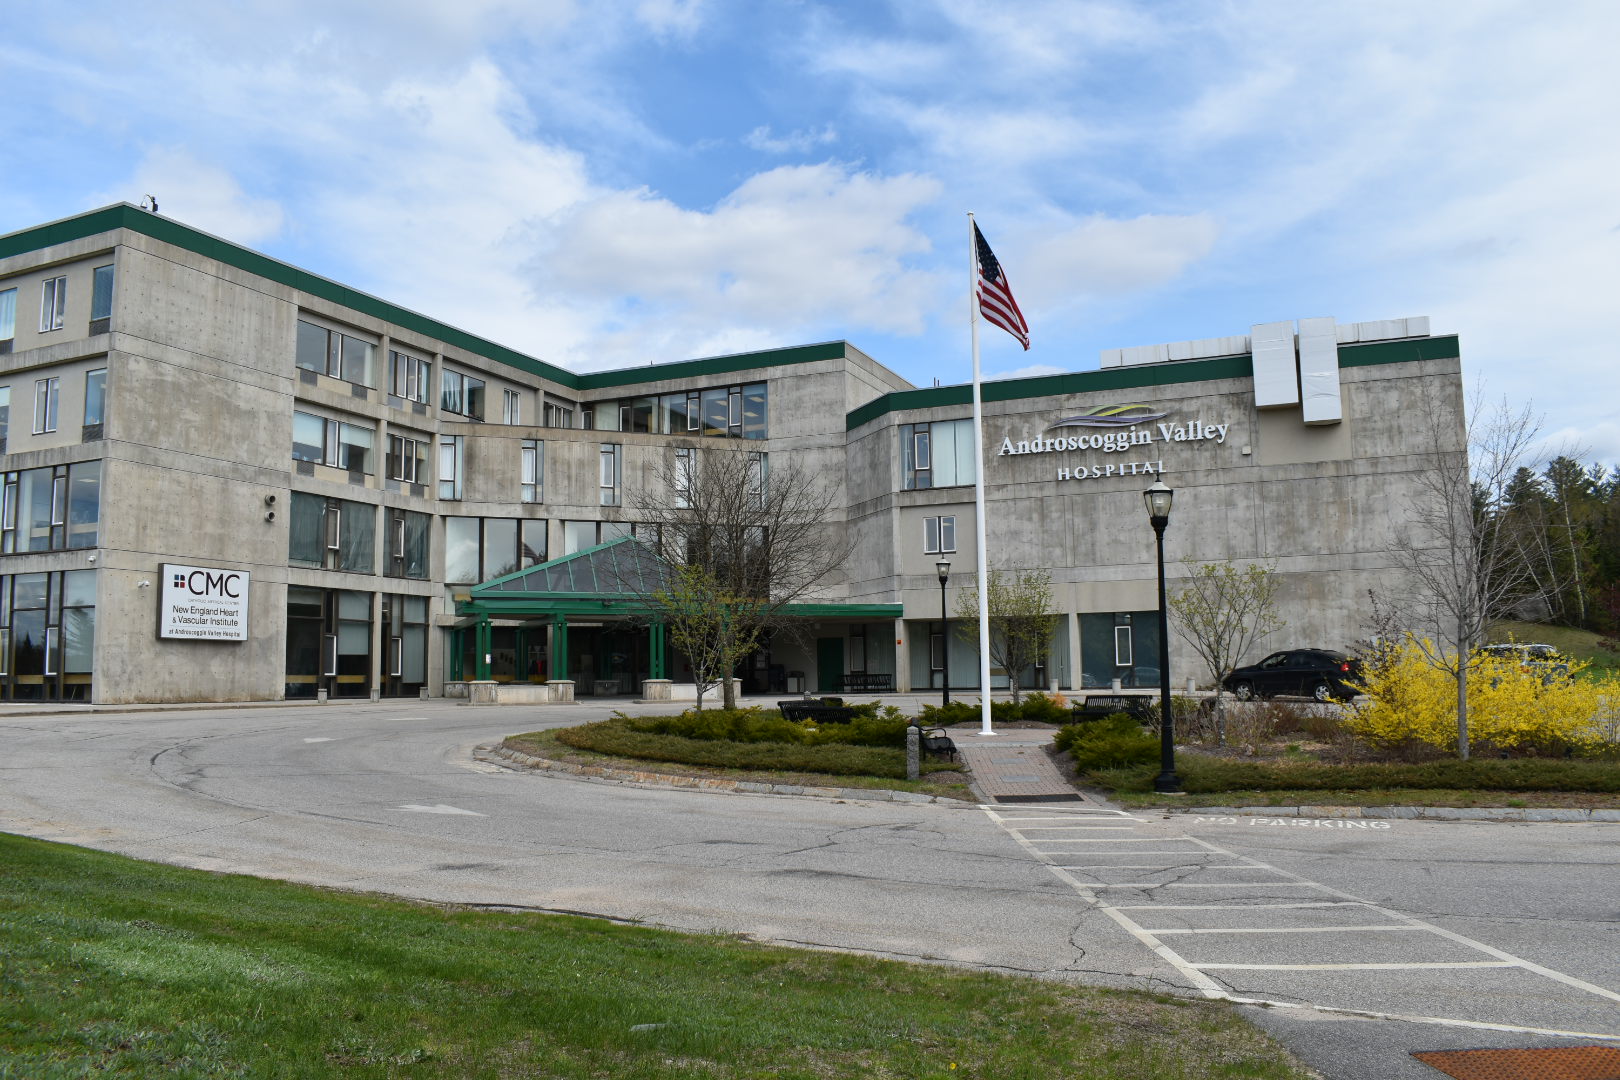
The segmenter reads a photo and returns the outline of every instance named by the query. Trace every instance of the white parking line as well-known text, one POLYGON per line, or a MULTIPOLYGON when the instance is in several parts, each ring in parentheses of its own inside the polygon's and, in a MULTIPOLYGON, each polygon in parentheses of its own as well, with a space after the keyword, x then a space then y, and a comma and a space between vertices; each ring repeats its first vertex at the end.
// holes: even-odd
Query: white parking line
POLYGON ((1143 928, 1149 933, 1157 935, 1227 934, 1278 934, 1301 933, 1364 932, 1400 931, 1423 931, 1423 927, 1407 924, 1371 924, 1365 925, 1318 927, 1223 928, 1143 928))
POLYGON ((1196 964, 1191 965, 1201 970, 1229 969, 1244 970, 1392 970, 1458 968, 1512 968, 1522 966, 1514 962, 1494 961, 1490 962, 1421 962, 1399 963, 1338 963, 1316 964, 1259 964, 1225 963, 1196 964))
MULTIPOLYGON (((1120 855, 1216 855, 1235 860, 1222 866, 1262 870, 1293 881, 1208 883, 1100 884, 1081 880, 1069 871, 1102 867, 1060 865, 1053 856, 1080 854, 1072 849, 1043 850, 1020 829, 986 808, 988 815, 1015 841, 1076 892, 1176 970, 1208 997, 1244 1003, 1499 1031, 1614 1040, 1618 1036, 1416 1015, 1391 1013, 1237 996, 1204 972, 1220 970, 1322 971, 1443 969, 1521 969, 1604 999, 1620 1003, 1620 994, 1396 911, 1191 836, 1128 838, 1043 838, 1038 843, 1192 843, 1195 850, 1120 849, 1120 855), (1125 912, 1140 910, 1203 910, 1246 911, 1358 906, 1396 922, 1367 927, 1360 932, 1379 933, 1398 928, 1424 931, 1490 956, 1492 960, 1433 963, 1223 964, 1193 964, 1125 912), (1143 891, 1169 887, 1226 889, 1291 887, 1312 888, 1344 899, 1290 903, 1168 904, 1112 905, 1101 898, 1101 889, 1128 888, 1143 891)), ((1275 928, 1272 932, 1313 933, 1343 933, 1356 928, 1336 927, 1275 928)), ((1264 930, 1222 930, 1209 927, 1208 932, 1269 932, 1264 930)), ((1164 931, 1167 935, 1204 932, 1200 929, 1164 931)), ((1089 855, 1107 854, 1096 849, 1087 849, 1089 855)))

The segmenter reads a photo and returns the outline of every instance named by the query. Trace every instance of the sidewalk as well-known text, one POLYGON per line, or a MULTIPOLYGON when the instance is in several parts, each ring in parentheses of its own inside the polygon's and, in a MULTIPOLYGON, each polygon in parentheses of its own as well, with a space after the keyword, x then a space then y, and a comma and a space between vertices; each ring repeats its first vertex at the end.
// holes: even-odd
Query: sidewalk
POLYGON ((973 774, 971 786, 983 801, 1005 803, 1094 802, 1076 790, 1075 785, 1063 776, 1046 751, 1055 732, 1041 729, 1008 729, 991 736, 980 735, 978 726, 958 725, 949 730, 961 758, 973 774))

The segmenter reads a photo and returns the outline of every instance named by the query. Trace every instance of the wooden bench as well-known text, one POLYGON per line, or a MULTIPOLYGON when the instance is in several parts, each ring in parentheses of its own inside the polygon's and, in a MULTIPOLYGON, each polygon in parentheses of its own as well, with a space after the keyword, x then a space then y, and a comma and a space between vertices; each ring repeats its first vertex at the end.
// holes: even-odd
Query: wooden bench
POLYGON ((777 706, 784 719, 791 721, 811 721, 817 723, 830 723, 849 722, 855 715, 854 707, 828 704, 814 700, 788 700, 777 702, 777 706))
POLYGON ((894 675, 890 673, 852 673, 841 676, 841 690, 850 693, 871 693, 894 692, 894 675))
POLYGON ((1147 695, 1103 694, 1088 694, 1072 706, 1071 717, 1074 722, 1090 721, 1118 713, 1127 713, 1143 723, 1154 719, 1157 708, 1157 699, 1147 695))

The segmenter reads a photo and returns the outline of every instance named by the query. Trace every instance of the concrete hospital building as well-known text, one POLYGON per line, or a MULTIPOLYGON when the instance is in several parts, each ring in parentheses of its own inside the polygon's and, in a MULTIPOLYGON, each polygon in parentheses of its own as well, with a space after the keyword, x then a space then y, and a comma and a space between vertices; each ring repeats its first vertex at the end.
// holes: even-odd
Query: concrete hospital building
MULTIPOLYGON (((854 556, 798 613, 800 633, 780 635, 739 673, 748 691, 937 690, 946 659, 957 687, 977 682, 974 648, 941 628, 936 559, 951 559, 950 604, 974 569, 972 411, 968 386, 916 387, 843 341, 580 375, 125 203, 0 237, 0 700, 142 702, 452 695, 489 684, 540 700, 570 682, 575 694, 642 694, 645 680, 690 681, 664 630, 637 613, 633 502, 674 456, 729 449, 833 478, 840 496, 828 529, 847 530, 854 556)), ((1463 449, 1459 345, 1418 318, 1344 325, 1319 318, 1254 326, 1248 335, 1108 351, 1098 370, 985 384, 984 435, 990 567, 1049 569, 1059 621, 1051 656, 1026 682, 1068 688, 1158 684, 1154 547, 1140 492, 1162 474, 1177 493, 1166 541, 1173 585, 1183 560, 1266 560, 1280 571, 1285 626, 1267 645, 1345 647, 1365 633, 1368 590, 1393 585, 1390 540, 1406 514, 1439 417, 1447 452, 1463 449)), ((1179 639, 1171 644, 1173 681, 1208 677, 1179 639)))

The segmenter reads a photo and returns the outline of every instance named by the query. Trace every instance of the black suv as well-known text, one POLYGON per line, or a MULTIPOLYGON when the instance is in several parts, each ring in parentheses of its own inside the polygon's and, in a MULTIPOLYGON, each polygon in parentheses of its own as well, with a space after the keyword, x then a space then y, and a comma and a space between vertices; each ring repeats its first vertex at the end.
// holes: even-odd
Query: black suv
POLYGON ((1359 661, 1335 651, 1323 649, 1296 649, 1274 653, 1256 664, 1235 669, 1223 681, 1223 686, 1241 700, 1282 695, 1308 696, 1323 702, 1354 697, 1358 693, 1359 661))

